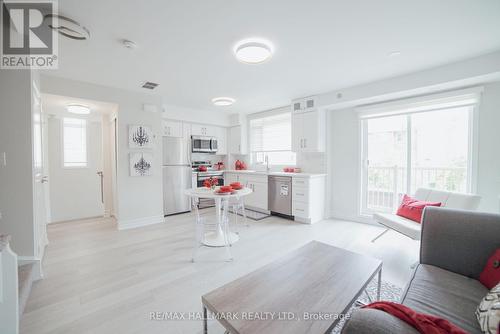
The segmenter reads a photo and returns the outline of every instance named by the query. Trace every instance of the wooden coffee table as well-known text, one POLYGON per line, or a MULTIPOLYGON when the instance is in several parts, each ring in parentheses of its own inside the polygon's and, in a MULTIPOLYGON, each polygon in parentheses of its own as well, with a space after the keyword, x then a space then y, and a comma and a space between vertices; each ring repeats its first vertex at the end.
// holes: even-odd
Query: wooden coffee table
POLYGON ((293 334, 316 333, 328 333, 340 319, 338 317, 346 313, 376 274, 378 274, 377 300, 380 299, 380 292, 382 261, 318 242, 314 241, 259 269, 202 296, 202 302, 204 314, 204 333, 208 332, 207 323, 208 311, 232 334, 268 334, 282 333, 293 334))

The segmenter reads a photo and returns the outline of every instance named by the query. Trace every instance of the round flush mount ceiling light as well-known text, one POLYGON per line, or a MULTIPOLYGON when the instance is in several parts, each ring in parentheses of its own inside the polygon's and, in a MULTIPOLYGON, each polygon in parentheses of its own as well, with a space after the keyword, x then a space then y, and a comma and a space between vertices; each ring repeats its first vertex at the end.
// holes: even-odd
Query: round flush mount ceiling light
POLYGON ((68 112, 75 114, 83 115, 87 115, 90 114, 90 109, 88 106, 77 104, 70 104, 66 106, 68 112))
POLYGON ((274 50, 273 44, 264 39, 256 38, 249 38, 241 41, 236 44, 233 50, 237 59, 241 62, 249 64, 258 64, 264 62, 268 60, 272 57, 274 50))
POLYGON ((216 106, 228 106, 232 105, 235 101, 235 99, 228 97, 217 97, 212 99, 212 103, 216 106))
POLYGON ((90 32, 87 28, 83 26, 78 22, 65 16, 53 14, 47 14, 44 18, 50 28, 58 32, 59 34, 71 39, 78 40, 88 40, 90 37, 90 32))

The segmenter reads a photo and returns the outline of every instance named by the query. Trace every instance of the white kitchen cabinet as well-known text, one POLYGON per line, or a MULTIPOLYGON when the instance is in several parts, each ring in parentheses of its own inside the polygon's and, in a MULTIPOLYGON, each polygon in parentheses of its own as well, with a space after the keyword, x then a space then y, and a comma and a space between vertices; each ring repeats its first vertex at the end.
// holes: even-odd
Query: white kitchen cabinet
POLYGON ((265 210, 263 211, 268 211, 268 183, 258 182, 248 182, 248 187, 254 191, 245 199, 245 205, 248 207, 252 207, 258 209, 265 210))
POLYGON ((227 142, 227 129, 223 127, 217 127, 216 130, 217 145, 218 145, 217 151, 216 155, 227 155, 228 151, 227 142))
POLYGON ((252 208, 252 209, 268 213, 268 175, 260 175, 241 173, 236 173, 226 172, 224 176, 224 181, 225 185, 229 185, 234 182, 240 182, 244 186, 249 188, 253 190, 251 194, 243 198, 246 207, 252 208))
POLYGON ((247 143, 246 137, 246 133, 243 129, 241 125, 237 125, 239 126, 234 126, 229 129, 229 146, 228 144, 230 154, 237 154, 241 155, 247 153, 246 143, 247 143))
POLYGON ((292 214, 295 220, 300 222, 309 224, 317 222, 324 219, 326 188, 326 176, 315 176, 317 177, 303 178, 294 177, 292 181, 292 214))
POLYGON ((252 189, 252 193, 244 198, 245 206, 262 211, 268 212, 268 175, 246 175, 244 174, 239 176, 239 182, 248 188, 252 189))
POLYGON ((183 123, 178 121, 166 120, 162 120, 163 136, 176 137, 182 138, 183 136, 183 123))
POLYGON ((225 185, 229 185, 232 183, 236 182, 240 182, 239 179, 239 174, 235 173, 227 173, 227 171, 224 175, 224 183, 225 185))
POLYGON ((326 121, 325 112, 321 110, 312 111, 292 114, 292 150, 295 152, 324 152, 326 144, 326 121))
POLYGON ((216 127, 214 126, 199 124, 192 124, 191 127, 191 131, 193 136, 211 136, 215 137, 217 133, 216 127))

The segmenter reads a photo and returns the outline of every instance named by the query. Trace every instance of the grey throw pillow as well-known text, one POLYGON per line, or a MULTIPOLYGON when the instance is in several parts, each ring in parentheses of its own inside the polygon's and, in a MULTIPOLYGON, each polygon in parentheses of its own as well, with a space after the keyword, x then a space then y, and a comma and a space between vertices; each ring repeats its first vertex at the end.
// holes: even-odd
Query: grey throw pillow
POLYGON ((478 320, 480 326, 483 333, 492 334, 497 334, 499 329, 500 319, 500 282, 485 296, 478 307, 476 311, 476 316, 478 320))

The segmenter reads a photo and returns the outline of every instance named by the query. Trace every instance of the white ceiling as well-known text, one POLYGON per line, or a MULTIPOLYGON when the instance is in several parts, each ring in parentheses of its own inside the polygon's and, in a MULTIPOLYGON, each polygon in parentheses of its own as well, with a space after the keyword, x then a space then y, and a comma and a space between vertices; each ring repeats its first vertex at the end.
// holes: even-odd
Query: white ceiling
POLYGON ((165 97, 165 103, 193 108, 220 110, 231 112, 256 112, 288 104, 292 98, 315 94, 396 76, 500 50, 500 0, 421 0, 417 1, 383 0, 376 1, 364 0, 218 0, 178 1, 152 0, 145 1, 119 0, 59 0, 59 12, 78 21, 91 30, 91 40, 82 42, 60 38, 59 63, 60 69, 49 74, 132 90, 145 91, 138 86, 146 80, 161 84, 154 92, 165 97), (267 38, 275 44, 275 56, 269 61, 260 65, 248 65, 237 62, 232 53, 232 47, 238 40, 254 36, 267 38), (237 100, 233 107, 212 107, 211 99, 217 96, 230 96, 237 100), (135 41, 139 47, 134 50, 125 49, 119 41, 124 38, 135 41), (388 57, 393 50, 401 52, 400 56, 388 57))

